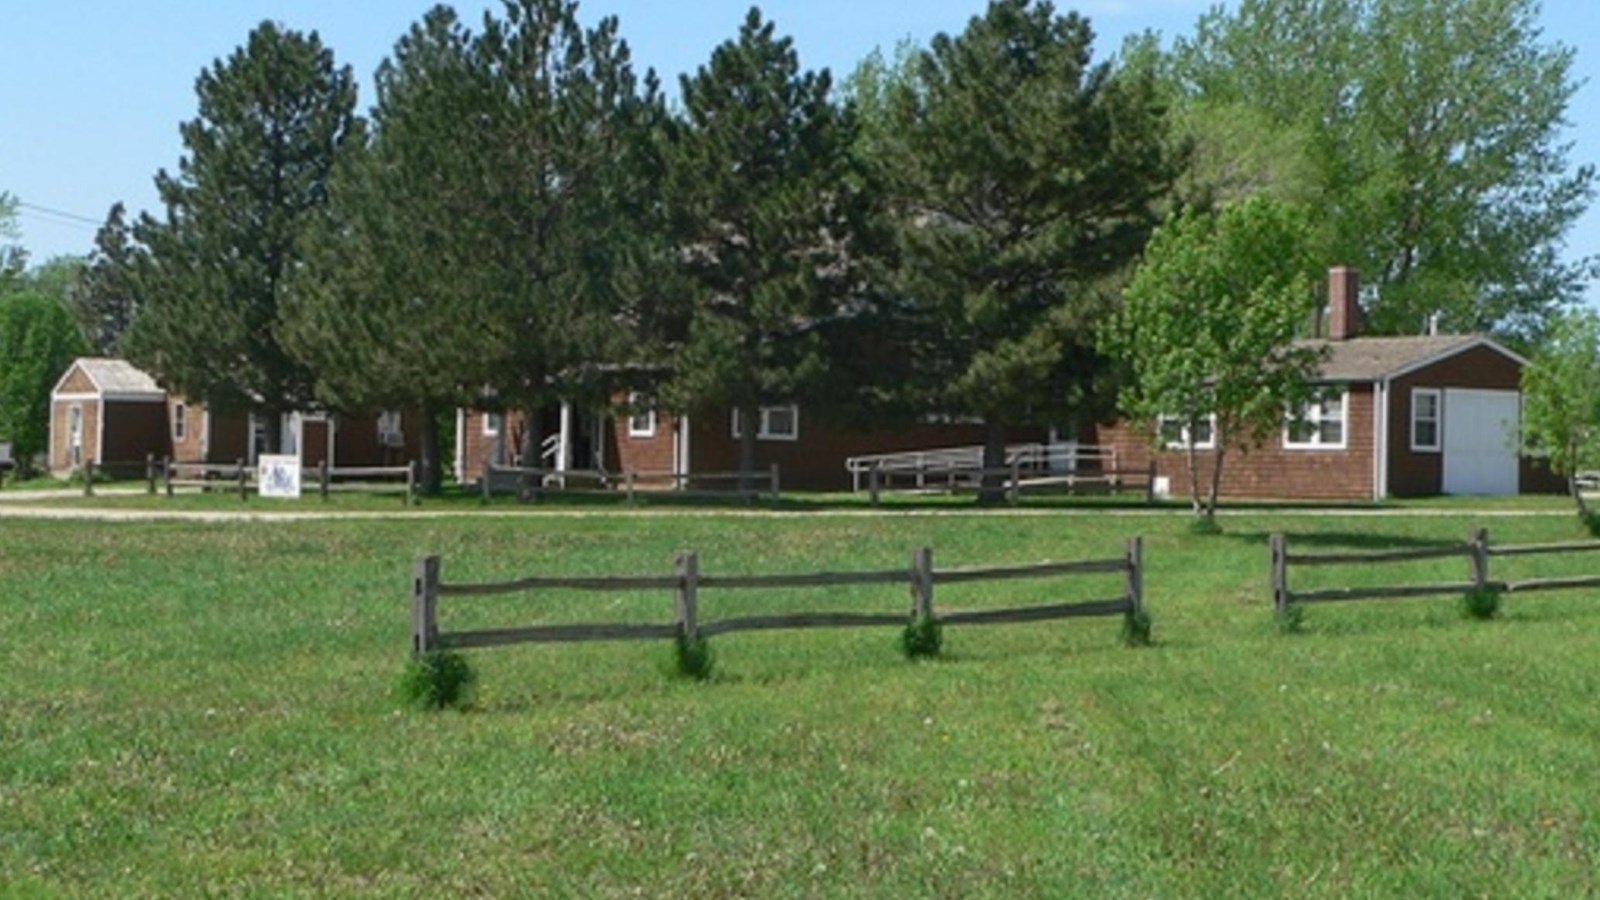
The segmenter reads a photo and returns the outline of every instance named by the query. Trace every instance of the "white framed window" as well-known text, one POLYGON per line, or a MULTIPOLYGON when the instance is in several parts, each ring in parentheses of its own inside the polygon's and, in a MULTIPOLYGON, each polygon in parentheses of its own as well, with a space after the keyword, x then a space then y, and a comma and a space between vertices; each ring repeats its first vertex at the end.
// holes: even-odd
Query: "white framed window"
POLYGON ((657 427, 656 412, 652 403, 641 393, 629 393, 627 401, 630 412, 627 419, 629 437, 638 438, 649 438, 655 436, 657 427))
MULTIPOLYGON (((778 406, 765 406, 759 408, 759 425, 756 436, 758 440, 779 441, 798 441, 799 419, 798 405, 793 404, 778 406)), ((742 437, 742 423, 738 409, 733 409, 731 417, 731 434, 736 439, 742 437)))
POLYGON ((504 414, 496 412, 486 412, 483 416, 483 434, 486 436, 497 436, 502 432, 504 424, 504 414))
POLYGON ((381 411, 377 420, 378 439, 381 446, 394 447, 403 445, 403 423, 401 411, 381 411))
POLYGON ((81 403, 74 403, 68 407, 68 442, 69 464, 78 466, 82 461, 83 433, 83 408, 81 403))
POLYGON ((172 440, 181 442, 187 438, 186 404, 179 402, 174 404, 173 409, 172 440))
POLYGON ((1341 450, 1346 449, 1347 427, 1348 390, 1344 388, 1326 390, 1302 407, 1289 413, 1284 429, 1283 446, 1287 449, 1341 450))
POLYGON ((1210 414, 1198 423, 1193 432, 1184 425, 1180 417, 1169 415, 1163 415, 1158 418, 1158 431, 1163 445, 1169 450, 1185 450, 1192 444, 1196 450, 1215 450, 1215 414, 1210 414))
POLYGON ((1414 452, 1439 452, 1441 448, 1442 404, 1442 393, 1439 389, 1415 388, 1411 392, 1410 449, 1414 452))

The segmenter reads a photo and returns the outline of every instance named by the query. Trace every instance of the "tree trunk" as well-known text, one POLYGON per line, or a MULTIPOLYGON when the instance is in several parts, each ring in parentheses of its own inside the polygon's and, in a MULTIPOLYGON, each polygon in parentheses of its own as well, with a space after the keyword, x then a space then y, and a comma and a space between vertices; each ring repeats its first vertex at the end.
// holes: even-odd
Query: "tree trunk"
POLYGON ((1587 523, 1589 516, 1589 512, 1581 491, 1575 472, 1568 474, 1566 478, 1570 495, 1575 503, 1579 518, 1587 523))
MULTIPOLYGON (((542 425, 542 410, 536 402, 531 402, 524 405, 523 410, 524 427, 521 451, 521 467, 526 468, 543 469, 542 451, 543 438, 542 425)), ((519 496, 525 503, 539 500, 542 476, 530 476, 525 474, 518 477, 519 496)))
POLYGON ((1185 442, 1185 449, 1192 510, 1195 515, 1200 518, 1204 518, 1204 509, 1201 498, 1199 477, 1198 456, 1192 439, 1185 442))
POLYGON ((751 482, 756 464, 756 443, 759 426, 759 408, 753 401, 740 404, 738 411, 741 426, 740 430, 738 468, 739 472, 738 489, 742 498, 751 497, 751 482))
POLYGON ((442 489, 441 453, 440 448, 441 436, 436 413, 430 408, 424 408, 420 414, 419 449, 420 461, 420 491, 425 496, 437 496, 442 489))
POLYGON ((984 471, 980 478, 980 488, 977 502, 981 505, 990 505, 1002 503, 1005 499, 1004 477, 999 471, 1006 468, 1007 431, 1005 425, 987 417, 984 422, 984 442, 981 466, 984 471))
POLYGON ((1220 480, 1223 468, 1225 451, 1220 430, 1214 433, 1216 443, 1205 517, 1211 520, 1215 520, 1220 484, 1220 480))

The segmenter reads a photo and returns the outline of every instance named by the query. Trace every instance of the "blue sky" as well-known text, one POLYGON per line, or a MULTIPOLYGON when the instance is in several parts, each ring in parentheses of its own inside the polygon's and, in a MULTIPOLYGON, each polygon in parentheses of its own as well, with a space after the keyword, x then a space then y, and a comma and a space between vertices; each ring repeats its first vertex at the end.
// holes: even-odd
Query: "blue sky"
MULTIPOLYGON (((83 0, 70 4, 46 0, 20 0, 6 5, 4 46, 0 54, 0 187, 22 200, 23 243, 37 262, 56 255, 88 253, 95 229, 112 203, 121 199, 134 211, 158 205, 151 178, 159 168, 174 168, 182 150, 177 125, 195 114, 194 77, 211 61, 230 52, 264 18, 320 33, 341 63, 350 64, 363 83, 362 108, 370 101, 369 76, 397 38, 433 4, 427 0, 83 0)), ((922 42, 939 31, 959 31, 986 0, 770 0, 760 6, 795 42, 804 66, 832 68, 841 77, 874 47, 890 48, 904 37, 922 42)), ((654 67, 668 85, 704 61, 713 47, 734 34, 750 3, 745 0, 582 0, 584 18, 617 15, 639 67, 654 67)), ((1546 0, 1542 20, 1546 37, 1577 48, 1576 77, 1585 82, 1569 111, 1573 163, 1600 162, 1600 35, 1589 0, 1546 0)), ((1111 54, 1127 34, 1153 28, 1168 37, 1189 31, 1210 0, 1088 0, 1056 4, 1088 15, 1098 34, 1097 57, 1111 54)), ((1569 236, 1569 256, 1600 253, 1600 210, 1592 210, 1569 236)), ((481 0, 460 0, 456 8, 474 19, 488 4, 481 0)), ((1590 304, 1600 306, 1600 283, 1589 287, 1590 304)))

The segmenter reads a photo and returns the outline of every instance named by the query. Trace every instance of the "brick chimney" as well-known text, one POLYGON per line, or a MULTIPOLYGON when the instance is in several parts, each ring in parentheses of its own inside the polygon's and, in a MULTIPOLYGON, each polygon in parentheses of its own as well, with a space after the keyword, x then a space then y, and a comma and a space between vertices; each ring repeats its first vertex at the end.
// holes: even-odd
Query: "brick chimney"
POLYGON ((1362 322, 1362 313, 1359 303, 1359 274, 1351 267, 1337 266, 1330 269, 1328 275, 1328 339, 1341 342, 1355 337, 1360 333, 1362 322))

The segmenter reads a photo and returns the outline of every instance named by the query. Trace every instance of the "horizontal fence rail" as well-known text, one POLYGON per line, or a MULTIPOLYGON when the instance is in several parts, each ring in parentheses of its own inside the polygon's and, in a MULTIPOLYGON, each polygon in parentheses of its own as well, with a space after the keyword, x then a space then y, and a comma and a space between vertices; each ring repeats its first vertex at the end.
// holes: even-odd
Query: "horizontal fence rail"
POLYGON ((441 581, 441 558, 431 555, 416 562, 412 594, 412 651, 418 656, 435 650, 486 647, 520 643, 679 639, 692 640, 743 631, 900 626, 925 618, 952 625, 1000 624, 1093 616, 1134 615, 1143 609, 1142 538, 1128 539, 1123 556, 1112 559, 935 570, 931 548, 917 549, 909 569, 755 575, 700 575, 697 553, 679 552, 672 575, 576 577, 535 576, 490 583, 452 583, 441 581), (671 590, 674 619, 669 623, 589 623, 449 632, 439 631, 438 606, 440 597, 501 595, 541 589, 596 591, 671 590), (698 595, 704 589, 784 589, 897 583, 908 585, 912 601, 910 615, 869 612, 797 612, 738 617, 700 622, 698 595), (1093 573, 1123 573, 1123 593, 1114 599, 1008 608, 934 612, 934 585, 1021 578, 1043 578, 1093 573))
POLYGON ((1294 604, 1350 601, 1368 599, 1392 599, 1467 593, 1478 589, 1491 589, 1508 593, 1600 587, 1600 575, 1526 579, 1517 581, 1494 580, 1490 576, 1490 558, 1600 551, 1600 541, 1491 546, 1486 528, 1473 529, 1465 544, 1387 551, 1317 553, 1291 553, 1285 534, 1271 534, 1269 545, 1273 607, 1280 612, 1294 604), (1467 580, 1418 584, 1326 588, 1296 591, 1289 587, 1290 566, 1361 565, 1384 564, 1451 557, 1465 558, 1468 564, 1467 580))

